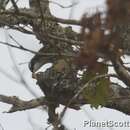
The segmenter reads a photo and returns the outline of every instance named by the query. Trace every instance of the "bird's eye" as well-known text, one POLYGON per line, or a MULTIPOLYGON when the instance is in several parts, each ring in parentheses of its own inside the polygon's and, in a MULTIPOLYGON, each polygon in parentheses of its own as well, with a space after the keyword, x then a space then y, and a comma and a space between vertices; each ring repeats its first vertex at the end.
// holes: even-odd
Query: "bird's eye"
POLYGON ((28 65, 29 68, 32 73, 33 71, 33 66, 31 61, 28 65))

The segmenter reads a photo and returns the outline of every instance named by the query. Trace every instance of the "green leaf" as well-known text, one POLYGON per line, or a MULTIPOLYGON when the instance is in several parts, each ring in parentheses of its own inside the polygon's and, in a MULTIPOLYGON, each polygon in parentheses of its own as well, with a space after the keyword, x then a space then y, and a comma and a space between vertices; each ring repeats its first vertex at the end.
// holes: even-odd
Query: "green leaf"
MULTIPOLYGON (((109 78, 104 78, 106 77, 102 78, 97 81, 92 83, 83 91, 83 95, 89 104, 91 104, 91 107, 98 108, 98 106, 105 106, 106 101, 108 96, 109 96, 109 78)), ((82 79, 83 84, 84 83, 86 83, 90 80, 99 75, 106 74, 108 73, 108 67, 106 65, 102 64, 99 64, 98 66, 95 70, 91 71, 88 71, 84 72, 82 79), (96 69, 99 68, 101 69, 96 69), (99 66, 100 65, 100 67, 99 66)))
POLYGON ((89 104, 91 104, 91 107, 98 108, 98 106, 105 106, 106 101, 108 96, 109 96, 109 80, 108 78, 104 78, 102 79, 101 79, 95 83, 93 83, 84 90, 83 95, 89 104))

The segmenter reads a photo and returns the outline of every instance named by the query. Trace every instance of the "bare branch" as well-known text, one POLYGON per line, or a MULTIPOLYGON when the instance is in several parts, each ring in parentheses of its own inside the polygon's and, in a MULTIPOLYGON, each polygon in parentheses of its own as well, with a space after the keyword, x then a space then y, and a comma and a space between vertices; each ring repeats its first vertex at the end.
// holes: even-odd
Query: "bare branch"
POLYGON ((54 35, 48 34, 48 37, 54 39, 64 42, 65 42, 72 45, 82 45, 83 43, 84 42, 78 41, 77 41, 65 38, 62 38, 54 35))
POLYGON ((19 9, 15 1, 13 0, 11 0, 13 6, 17 14, 18 12, 19 14, 19 9))
POLYGON ((44 98, 46 97, 42 97, 30 100, 31 101, 26 101, 22 100, 15 96, 8 96, 0 95, 0 102, 7 103, 7 104, 11 104, 12 106, 8 112, 9 113, 16 112, 17 111, 21 111, 34 108, 44 105, 47 105, 48 103, 46 99, 44 98))
POLYGON ((82 25, 80 21, 79 20, 69 19, 65 19, 54 17, 49 17, 47 18, 46 16, 46 19, 58 22, 58 23, 67 24, 74 25, 78 25, 78 26, 82 25))
MULTIPOLYGON (((15 22, 16 20, 20 22, 18 23, 24 24, 24 22, 27 23, 30 23, 31 20, 36 19, 41 19, 41 17, 37 15, 37 14, 33 12, 29 9, 25 9, 27 8, 23 9, 19 9, 19 13, 18 14, 14 12, 16 11, 12 10, 7 10, 3 12, 0 12, 0 18, 2 18, 3 19, 4 17, 4 21, 7 21, 11 16, 12 18, 10 19, 16 19, 15 22), (22 22, 23 20, 25 21, 23 22, 22 22), (16 17, 17 15, 17 19, 16 17), (20 19, 22 20, 19 20, 20 19), (26 22, 27 21, 29 22, 26 22)), ((44 16, 44 19, 60 23, 65 24, 76 25, 80 26, 81 24, 81 22, 79 20, 67 19, 58 18, 53 16, 44 16)), ((1 19, 0 20, 0 24, 1 23, 1 19)), ((9 20, 8 23, 9 25, 9 20)))
MULTIPOLYGON (((126 88, 124 88, 121 86, 117 84, 111 84, 110 87, 112 92, 110 93, 112 93, 112 97, 108 101, 105 106, 107 108, 109 108, 117 110, 127 114, 128 115, 130 115, 130 90, 126 88)), ((20 99, 15 96, 10 96, 0 95, 0 102, 1 102, 13 105, 9 111, 8 111, 9 113, 19 111, 26 110, 38 107, 44 105, 48 105, 50 102, 47 101, 45 97, 41 97, 34 99, 33 99, 29 101, 25 101, 20 99)), ((82 98, 81 100, 81 96, 83 95, 80 95, 80 99, 74 99, 76 100, 72 102, 75 104, 69 106, 69 107, 74 109, 77 110, 77 107, 75 106, 81 106, 85 104, 87 104, 87 100, 82 98)), ((66 100, 62 100, 66 98, 66 97, 61 98, 63 99, 59 99, 59 103, 66 106, 67 104, 66 100)))
MULTIPOLYGON (((14 45, 11 44, 6 42, 0 41, 0 45, 1 44, 15 48, 25 51, 35 54, 39 55, 40 56, 59 56, 59 54, 60 53, 46 53, 36 52, 32 50, 26 48, 22 46, 18 46, 14 45)), ((71 54, 62 53, 60 54, 61 56, 70 57, 76 57, 76 55, 71 54)))
POLYGON ((57 5, 62 8, 69 8, 73 7, 79 3, 77 2, 75 2, 70 5, 66 6, 64 6, 62 5, 57 2, 53 1, 49 1, 49 2, 57 5))
POLYGON ((19 31, 25 34, 29 34, 33 35, 34 33, 33 32, 28 30, 23 27, 14 25, 15 26, 10 26, 8 27, 14 30, 19 31))
POLYGON ((111 60, 115 70, 119 77, 121 81, 122 81, 126 84, 129 89, 130 87, 130 75, 127 69, 123 66, 123 61, 122 63, 121 59, 118 59, 114 58, 114 60, 111 56, 111 60))

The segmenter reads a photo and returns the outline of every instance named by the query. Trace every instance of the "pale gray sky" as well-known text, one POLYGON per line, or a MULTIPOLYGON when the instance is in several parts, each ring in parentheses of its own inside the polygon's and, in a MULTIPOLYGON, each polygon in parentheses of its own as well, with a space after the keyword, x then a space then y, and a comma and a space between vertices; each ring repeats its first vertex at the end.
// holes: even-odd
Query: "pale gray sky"
MULTIPOLYGON (((46 124, 47 120, 47 114, 41 110, 39 109, 34 109, 26 111, 9 114, 2 113, 3 111, 7 111, 9 109, 9 105, 1 103, 0 104, 0 123, 4 128, 4 130, 33 130, 29 122, 28 121, 28 114, 37 128, 34 130, 44 130, 48 125, 46 124)), ((90 105, 85 105, 82 110, 78 111, 73 110, 69 109, 65 117, 64 123, 72 130, 76 129, 74 130, 96 130, 96 128, 83 127, 83 123, 85 120, 89 120, 93 118, 96 120, 105 121, 109 120, 116 121, 129 121, 130 117, 120 112, 104 108, 102 108, 98 110, 93 110, 88 106, 90 105)), ((32 99, 33 97, 24 87, 24 86, 14 82, 6 77, 2 74, 0 72, 0 94, 11 95, 19 96, 20 98, 25 99, 32 99)), ((7 40, 7 38, 8 33, 15 37, 20 43, 26 47, 35 50, 39 50, 37 49, 41 46, 37 44, 38 42, 34 36, 28 35, 23 34, 15 31, 5 31, 4 29, 0 29, 0 40, 5 41, 7 40)), ((91 9, 91 7, 97 7, 104 8, 104 4, 105 0, 79 0, 79 4, 74 8, 73 17, 73 18, 78 19, 79 19, 84 12, 86 10, 91 12, 91 13, 96 10, 95 9, 91 9)), ((15 74, 12 70, 13 69, 13 65, 8 52, 8 48, 6 46, 0 45, 0 57, 1 61, 0 64, 0 68, 1 68, 5 71, 12 74, 13 76, 17 78, 15 74)), ((41 96, 42 94, 39 88, 35 84, 35 80, 31 80, 31 74, 28 69, 28 65, 26 64, 24 65, 18 65, 18 66, 25 77, 30 86, 37 94, 37 95, 41 96)), ((33 55, 29 53, 20 50, 12 49, 16 58, 17 65, 18 64, 24 62, 28 62, 33 55)), ((64 18, 68 18, 70 13, 70 9, 62 9, 56 5, 52 4, 50 6, 53 14, 58 17, 64 18)), ((61 3, 59 4, 67 5, 71 4, 71 0, 53 0, 55 1, 61 3)), ((18 0, 20 1, 19 5, 24 7, 25 5, 28 6, 28 4, 27 0, 18 0)), ((114 128, 112 130, 127 130, 130 128, 114 128)), ((109 129, 105 128, 101 130, 111 130, 109 129)), ((9 42, 13 43, 9 38, 8 40, 9 42)), ((60 112, 61 110, 62 106, 59 110, 60 112)))

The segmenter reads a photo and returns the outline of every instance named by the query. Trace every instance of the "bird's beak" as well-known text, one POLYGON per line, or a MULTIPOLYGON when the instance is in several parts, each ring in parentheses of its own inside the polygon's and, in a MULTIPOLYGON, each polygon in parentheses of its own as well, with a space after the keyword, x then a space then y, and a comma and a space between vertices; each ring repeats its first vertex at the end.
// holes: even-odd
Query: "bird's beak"
POLYGON ((37 74, 36 73, 32 73, 32 77, 33 79, 37 79, 37 74))

